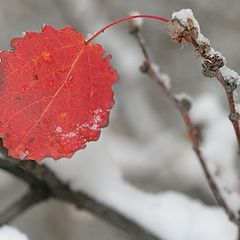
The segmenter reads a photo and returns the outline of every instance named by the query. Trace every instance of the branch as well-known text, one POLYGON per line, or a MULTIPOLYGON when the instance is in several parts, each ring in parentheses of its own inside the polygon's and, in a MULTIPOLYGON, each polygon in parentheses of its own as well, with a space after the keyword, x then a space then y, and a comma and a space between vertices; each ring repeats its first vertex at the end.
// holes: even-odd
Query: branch
POLYGON ((30 208, 36 204, 47 199, 49 196, 47 189, 41 188, 42 189, 33 190, 33 189, 29 191, 22 197, 4 210, 1 214, 0 212, 0 227, 6 224, 7 224, 18 216, 26 210, 30 208))
POLYGON ((40 198, 34 202, 31 196, 34 192, 34 191, 26 195, 13 205, 16 210, 13 210, 13 213, 9 213, 9 217, 7 212, 10 208, 4 211, 4 215, 0 215, 0 222, 3 224, 13 219, 14 215, 17 216, 31 206, 42 201, 46 200, 48 196, 55 198, 55 199, 73 204, 75 207, 86 210, 98 217, 129 234, 133 239, 144 240, 161 240, 160 238, 151 233, 143 227, 128 218, 116 210, 108 206, 107 206, 82 192, 73 191, 64 183, 45 165, 41 165, 34 161, 22 161, 12 158, 4 156, 0 156, 0 168, 5 170, 23 180, 31 186, 29 187, 47 192, 47 196, 40 198), (29 204, 23 204, 24 199, 31 203, 29 204))
POLYGON ((61 196, 57 196, 58 199, 67 202, 71 203, 77 207, 78 208, 84 209, 90 212, 96 216, 101 218, 105 221, 124 231, 125 232, 134 239, 145 240, 160 240, 160 238, 147 231, 144 227, 140 226, 136 223, 124 216, 120 213, 114 209, 105 205, 90 197, 80 192, 75 192, 71 194, 72 193, 68 194, 66 191, 66 194, 62 194, 61 196))
POLYGON ((184 45, 188 44, 192 44, 195 49, 195 55, 202 58, 202 72, 205 77, 216 78, 218 82, 222 85, 225 91, 230 111, 229 118, 232 123, 235 132, 240 152, 240 124, 239 126, 240 115, 237 109, 237 105, 235 97, 235 93, 240 83, 240 77, 237 72, 234 71, 226 66, 226 60, 220 52, 216 51, 211 47, 210 42, 200 31, 199 25, 197 21, 194 17, 192 11, 189 9, 184 9, 180 11, 173 14, 171 22, 168 27, 168 32, 172 39, 178 43, 182 43, 184 45))
POLYGON ((178 97, 171 92, 168 82, 166 82, 166 75, 158 72, 156 65, 151 59, 150 55, 146 46, 143 38, 140 34, 140 30, 139 26, 135 26, 134 22, 130 21, 130 32, 136 39, 139 45, 144 56, 144 63, 140 68, 142 72, 148 75, 153 81, 157 83, 161 90, 165 93, 168 98, 175 106, 181 115, 187 129, 192 145, 194 151, 198 159, 201 166, 210 188, 219 206, 223 208, 227 214, 230 220, 237 224, 238 224, 238 220, 233 211, 229 207, 222 196, 218 186, 215 181, 209 170, 200 148, 200 136, 198 130, 194 125, 189 114, 189 111, 191 107, 191 102, 184 96, 178 97))

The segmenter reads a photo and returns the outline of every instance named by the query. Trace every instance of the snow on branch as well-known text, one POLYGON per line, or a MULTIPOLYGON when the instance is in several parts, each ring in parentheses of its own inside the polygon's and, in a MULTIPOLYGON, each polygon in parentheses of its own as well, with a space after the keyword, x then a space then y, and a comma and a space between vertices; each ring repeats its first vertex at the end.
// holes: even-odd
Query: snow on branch
MULTIPOLYGON (((238 213, 236 213, 236 201, 239 199, 234 194, 234 198, 230 202, 235 204, 233 209, 229 206, 224 197, 221 191, 221 188, 218 183, 213 176, 208 164, 202 151, 200 143, 201 141, 201 137, 199 132, 193 121, 189 112, 192 106, 191 101, 191 97, 184 93, 178 94, 174 94, 169 87, 165 84, 165 80, 160 77, 163 75, 159 70, 159 67, 153 62, 150 56, 144 40, 139 31, 132 32, 130 28, 130 33, 134 35, 141 49, 145 59, 143 64, 140 69, 149 76, 152 80, 156 82, 162 91, 175 106, 181 115, 184 122, 195 153, 201 166, 210 188, 217 202, 225 211, 231 220, 237 224, 238 222, 238 213)), ((193 30, 190 34, 197 38, 200 28, 198 23, 194 18, 191 10, 187 9, 173 14, 173 18, 175 22, 175 17, 177 17, 181 20, 177 20, 177 24, 172 24, 170 30, 173 35, 179 42, 183 42, 184 38, 178 38, 179 32, 183 31, 185 27, 185 24, 191 24, 193 30)), ((190 41, 190 37, 186 35, 186 41, 190 41)))
POLYGON ((176 43, 180 43, 183 45, 192 44, 195 49, 195 55, 202 58, 202 72, 205 77, 216 78, 221 84, 224 88, 226 93, 230 111, 229 118, 233 125, 237 139, 239 147, 240 149, 240 126, 239 124, 240 114, 238 110, 236 99, 236 90, 239 86, 240 82, 240 78, 239 74, 234 71, 226 66, 226 60, 224 56, 219 52, 215 50, 211 47, 210 42, 201 32, 200 27, 198 22, 194 17, 191 9, 183 9, 172 14, 172 19, 168 26, 168 32, 170 36, 176 43))
MULTIPOLYGON (((127 217, 141 226, 161 239, 172 240, 194 240, 201 236, 201 239, 208 240, 218 239, 219 240, 235 240, 237 233, 237 227, 231 222, 221 208, 217 207, 211 207, 204 204, 197 200, 188 197, 183 194, 172 191, 167 191, 163 193, 154 193, 145 192, 128 183, 121 175, 121 171, 119 167, 113 160, 107 158, 108 154, 101 154, 96 158, 86 159, 87 153, 85 153, 83 157, 79 155, 75 155, 71 161, 65 161, 57 162, 49 161, 48 165, 57 172, 58 176, 65 182, 71 182, 71 188, 85 193, 103 204, 127 217), (210 227, 209 222, 214 222, 214 227, 210 227), (67 174, 71 171, 71 175, 67 174), (191 222, 191 227, 188 226, 191 222)), ((101 138, 102 144, 106 146, 108 141, 101 138)))

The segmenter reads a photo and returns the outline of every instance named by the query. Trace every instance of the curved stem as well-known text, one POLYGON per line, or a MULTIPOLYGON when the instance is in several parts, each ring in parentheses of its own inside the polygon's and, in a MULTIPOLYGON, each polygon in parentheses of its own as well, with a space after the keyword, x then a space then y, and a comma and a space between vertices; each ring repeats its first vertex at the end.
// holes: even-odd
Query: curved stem
POLYGON ((113 26, 125 21, 127 21, 131 19, 140 18, 145 18, 152 19, 164 22, 168 22, 171 21, 167 19, 159 16, 149 15, 130 15, 132 16, 128 16, 121 19, 119 19, 107 25, 95 33, 87 40, 86 39, 86 44, 90 43, 93 40, 102 33, 106 30, 112 27, 113 26))

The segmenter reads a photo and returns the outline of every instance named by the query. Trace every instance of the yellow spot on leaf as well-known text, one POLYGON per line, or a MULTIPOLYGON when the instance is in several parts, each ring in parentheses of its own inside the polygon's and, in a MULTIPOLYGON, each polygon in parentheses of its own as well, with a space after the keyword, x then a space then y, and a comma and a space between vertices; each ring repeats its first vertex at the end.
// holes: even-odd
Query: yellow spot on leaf
POLYGON ((50 53, 48 52, 43 52, 42 55, 45 61, 49 61, 50 59, 50 53))

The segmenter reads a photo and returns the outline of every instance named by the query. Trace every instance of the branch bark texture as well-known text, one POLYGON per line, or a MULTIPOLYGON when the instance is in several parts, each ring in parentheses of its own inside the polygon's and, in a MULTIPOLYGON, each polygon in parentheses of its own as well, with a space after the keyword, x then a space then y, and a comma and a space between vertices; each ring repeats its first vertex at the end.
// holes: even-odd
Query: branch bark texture
POLYGON ((70 190, 72 189, 60 180, 47 166, 41 165, 34 161, 22 161, 5 156, 0 156, 0 168, 5 170, 26 182, 30 188, 29 192, 20 199, 7 208, 4 212, 0 214, 0 226, 6 224, 28 209, 36 204, 49 198, 54 198, 58 200, 72 204, 79 209, 84 209, 114 226, 124 231, 134 239, 145 240, 162 240, 150 232, 142 226, 125 216, 116 210, 102 203, 82 192, 70 190))

